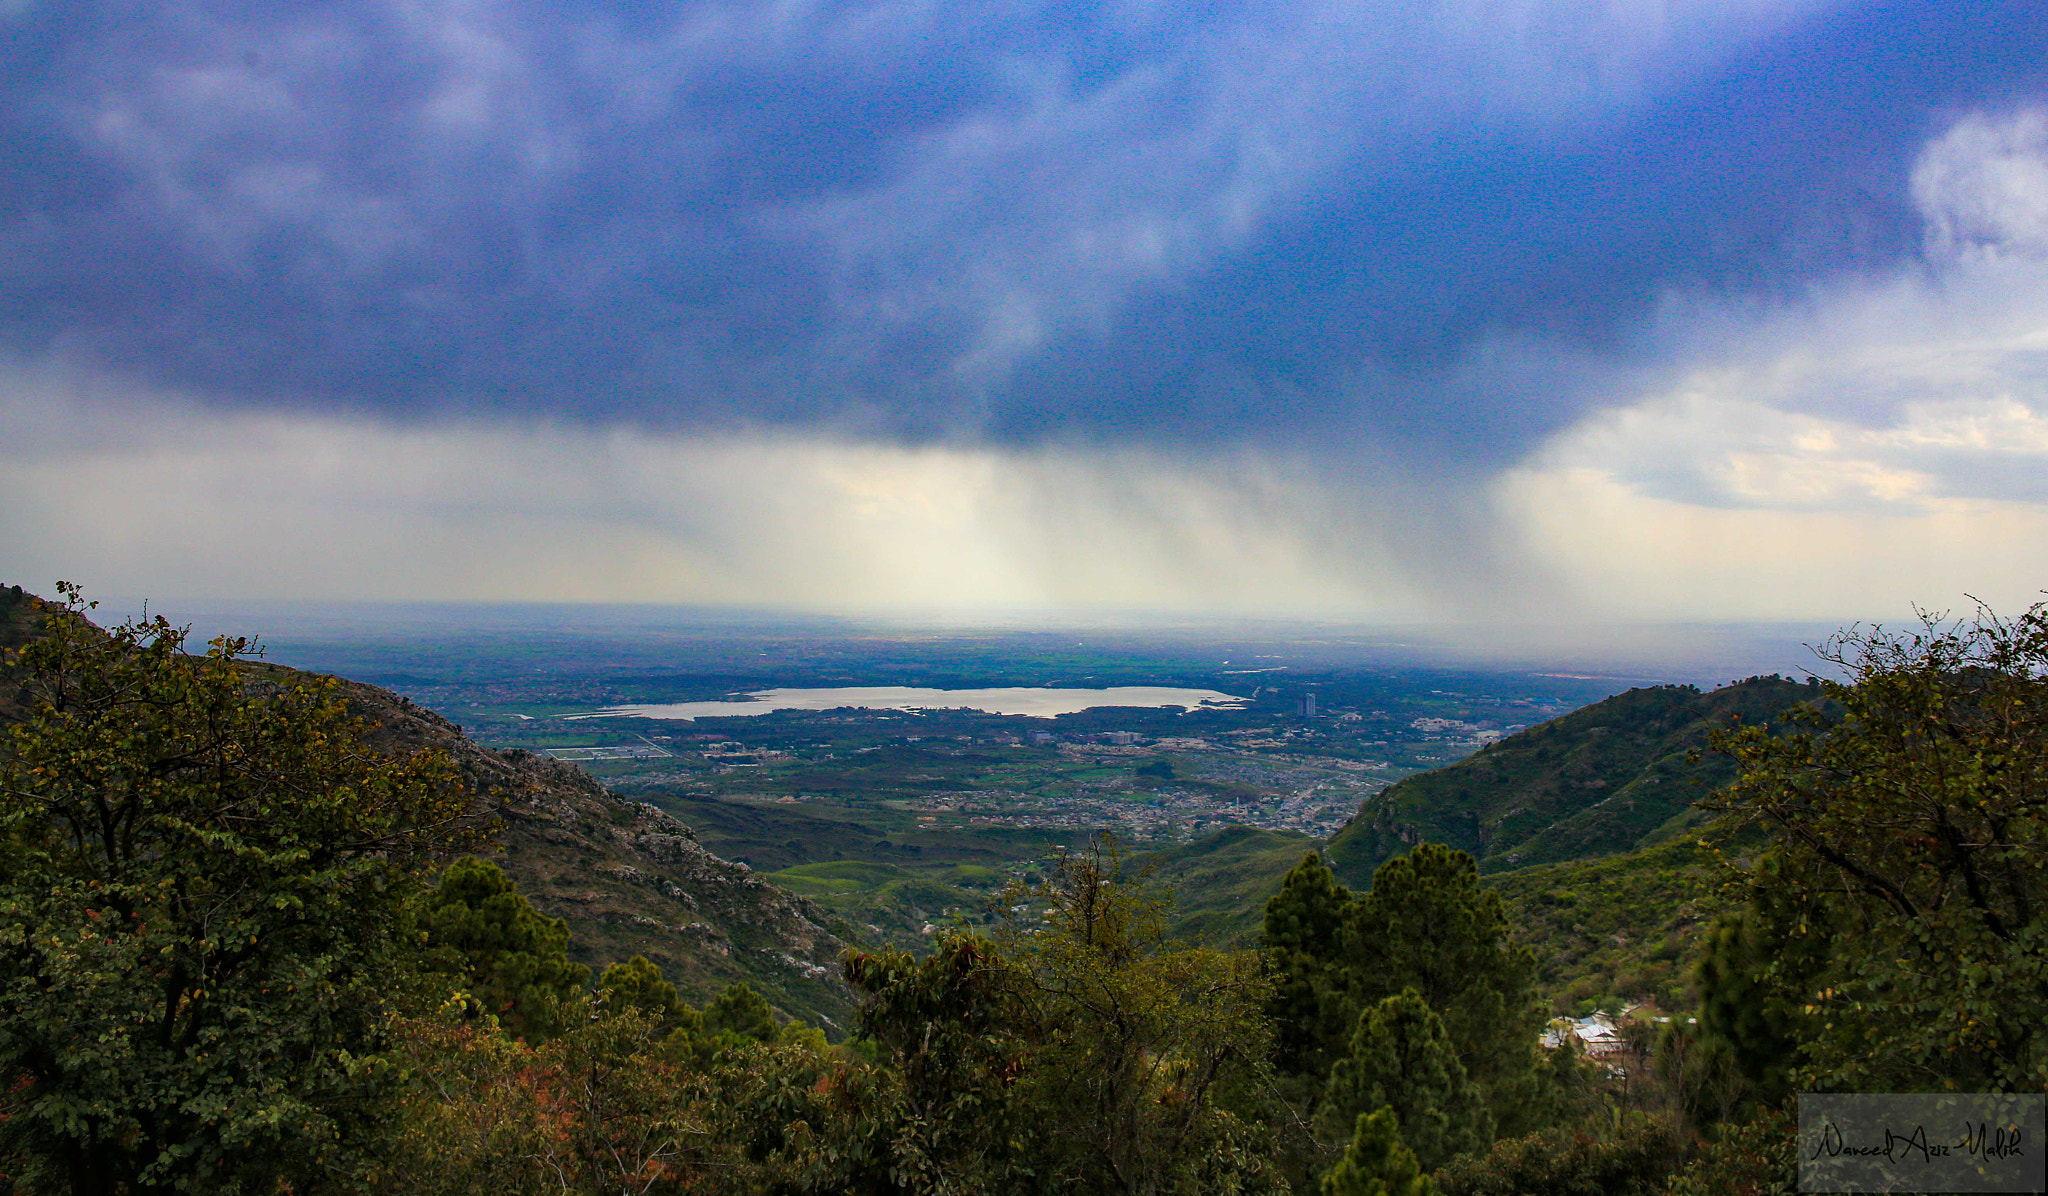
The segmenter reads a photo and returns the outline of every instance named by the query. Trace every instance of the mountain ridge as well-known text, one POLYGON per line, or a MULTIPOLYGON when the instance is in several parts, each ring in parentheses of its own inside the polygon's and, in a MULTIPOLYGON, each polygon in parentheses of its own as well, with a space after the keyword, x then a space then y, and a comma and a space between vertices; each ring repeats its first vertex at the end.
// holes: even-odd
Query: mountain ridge
POLYGON ((1771 675, 1745 679, 1708 692, 1680 685, 1635 688, 1511 735, 1452 765, 1405 778, 1361 803, 1360 809, 1328 843, 1330 866, 1346 884, 1364 886, 1379 863, 1422 841, 1445 843, 1471 853, 1486 873, 1619 854, 1665 841, 1704 820, 1692 803, 1735 777, 1734 762, 1706 751, 1711 730, 1739 722, 1765 723, 1797 704, 1820 699, 1819 685, 1771 675))
MULTIPOLYGON (((397 694, 365 682, 333 677, 349 713, 369 724, 364 746, 388 756, 429 748, 449 755, 475 808, 491 827, 483 854, 499 863, 537 910, 570 923, 570 957, 596 968, 640 954, 657 963, 685 997, 701 1003, 731 983, 748 982, 791 1017, 820 1022, 836 1039, 847 1030, 855 998, 839 974, 839 957, 847 945, 819 905, 759 878, 748 866, 721 858, 703 846, 689 826, 651 805, 617 797, 575 767, 531 752, 497 752, 466 737, 459 725, 397 694)), ((0 587, 0 649, 19 647, 39 633, 38 618, 61 608, 18 587, 0 587)), ((327 676, 251 659, 244 665, 251 687, 260 691, 327 676)), ((0 725, 20 720, 24 710, 15 685, 0 686, 0 725)))

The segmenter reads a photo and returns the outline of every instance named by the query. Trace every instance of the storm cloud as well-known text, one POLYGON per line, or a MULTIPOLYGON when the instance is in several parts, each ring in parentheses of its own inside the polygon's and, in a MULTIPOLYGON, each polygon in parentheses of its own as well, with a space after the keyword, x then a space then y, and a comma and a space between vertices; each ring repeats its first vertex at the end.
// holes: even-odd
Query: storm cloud
POLYGON ((237 404, 342 407, 388 416, 487 411, 677 428, 769 426, 948 442, 1074 437, 1205 443, 1348 432, 1496 463, 1624 388, 1654 305, 1672 291, 1767 297, 1843 272, 1882 268, 1922 251, 1909 174, 1918 147, 1957 113, 2039 90, 2048 16, 2037 3, 1382 3, 822 4, 60 4, 29 1, 7 16, 0 318, 17 353, 73 356, 237 404))
POLYGON ((2048 9, 2034 0, 1539 0, 971 3, 543 4, 473 0, 145 4, 0 1, 0 498, 0 557, 32 584, 63 574, 134 592, 728 602, 802 606, 1129 607, 1432 616, 1831 617, 1972 592, 2026 601, 2048 563, 2048 9))

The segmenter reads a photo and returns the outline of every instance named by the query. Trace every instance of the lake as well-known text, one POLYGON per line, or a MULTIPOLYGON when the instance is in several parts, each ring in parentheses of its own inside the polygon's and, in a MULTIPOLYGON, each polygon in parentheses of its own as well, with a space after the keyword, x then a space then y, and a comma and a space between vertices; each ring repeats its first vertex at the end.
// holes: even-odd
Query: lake
POLYGON ((968 709, 993 714, 1049 717, 1102 707, 1241 708, 1249 700, 1214 690, 1139 686, 1094 689, 1017 687, 951 690, 893 686, 806 689, 781 688, 758 691, 733 700, 615 706, 567 718, 635 717, 687 721, 702 717, 753 716, 780 710, 825 711, 846 708, 893 710, 968 709))

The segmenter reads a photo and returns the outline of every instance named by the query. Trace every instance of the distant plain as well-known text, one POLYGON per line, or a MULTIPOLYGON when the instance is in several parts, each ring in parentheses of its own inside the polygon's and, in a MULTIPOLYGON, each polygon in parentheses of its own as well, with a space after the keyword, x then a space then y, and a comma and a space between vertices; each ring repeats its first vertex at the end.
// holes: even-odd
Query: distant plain
POLYGON ((615 791, 679 815, 711 849, 826 907, 851 939, 916 944, 946 925, 981 922, 1005 884, 1037 880, 1049 854, 1108 830, 1177 897, 1176 929, 1188 937, 1226 942, 1249 934, 1272 876, 1341 828, 1363 801, 1401 778, 1458 761, 1484 744, 1633 687, 1674 682, 1713 685, 1756 672, 1802 673, 1828 628, 1723 626, 1620 629, 1601 639, 1585 632, 1343 627, 1275 622, 1206 624, 1126 618, 1106 627, 936 626, 751 612, 622 607, 215 607, 195 602, 164 607, 200 631, 260 632, 271 660, 384 685, 460 724, 485 746, 543 752, 576 762, 615 791), (839 692, 802 702, 746 701, 796 690, 839 692), (1027 689, 1043 700, 1019 713, 1004 701, 1027 689))

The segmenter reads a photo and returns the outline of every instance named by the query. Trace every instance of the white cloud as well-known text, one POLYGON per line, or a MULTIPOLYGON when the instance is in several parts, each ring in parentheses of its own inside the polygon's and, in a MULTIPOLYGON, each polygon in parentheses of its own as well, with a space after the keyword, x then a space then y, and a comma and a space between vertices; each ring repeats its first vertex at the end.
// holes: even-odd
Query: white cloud
POLYGON ((1926 148, 1911 175, 1912 196, 1926 219, 1930 250, 1945 256, 2017 254, 2033 258, 2048 256, 2048 114, 2038 109, 2024 109, 2000 118, 1971 113, 1926 148))
POLYGON ((2039 257, 2048 247, 2048 123, 2037 110, 1970 116, 1927 145, 1912 174, 1928 233, 1929 261, 1888 278, 1841 281, 1777 308, 1737 310, 1675 300, 1664 317, 1674 364, 1633 403, 1593 415, 1553 439, 1498 481, 1495 499, 1532 554, 1571 582, 1589 607, 1661 617, 1894 617, 1915 602, 1941 607, 1973 594, 2010 609, 2030 604, 2048 584, 2048 279, 2039 257))

